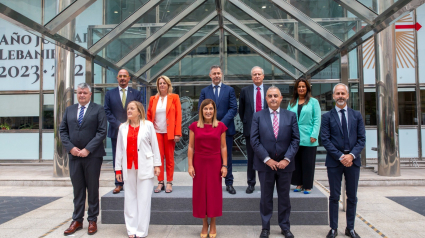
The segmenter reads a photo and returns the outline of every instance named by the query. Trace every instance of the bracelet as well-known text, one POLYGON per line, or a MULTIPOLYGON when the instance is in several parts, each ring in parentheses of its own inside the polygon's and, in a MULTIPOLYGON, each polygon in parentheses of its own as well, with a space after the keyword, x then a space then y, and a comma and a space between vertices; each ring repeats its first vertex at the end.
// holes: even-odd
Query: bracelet
POLYGON ((228 166, 226 165, 222 165, 222 167, 226 167, 224 168, 228 169, 228 166))

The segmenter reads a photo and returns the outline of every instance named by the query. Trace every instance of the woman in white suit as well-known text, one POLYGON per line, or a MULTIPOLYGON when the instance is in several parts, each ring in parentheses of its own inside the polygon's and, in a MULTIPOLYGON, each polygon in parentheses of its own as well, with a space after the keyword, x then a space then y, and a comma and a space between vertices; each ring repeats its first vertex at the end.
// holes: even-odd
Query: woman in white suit
POLYGON ((121 125, 119 129, 117 141, 115 170, 117 180, 121 182, 124 180, 125 184, 125 192, 124 213, 128 236, 132 238, 139 237, 146 237, 148 234, 148 230, 150 219, 151 199, 154 183, 154 177, 159 175, 161 166, 160 153, 154 127, 152 122, 145 120, 145 113, 143 105, 139 102, 133 101, 127 105, 127 122, 121 125))

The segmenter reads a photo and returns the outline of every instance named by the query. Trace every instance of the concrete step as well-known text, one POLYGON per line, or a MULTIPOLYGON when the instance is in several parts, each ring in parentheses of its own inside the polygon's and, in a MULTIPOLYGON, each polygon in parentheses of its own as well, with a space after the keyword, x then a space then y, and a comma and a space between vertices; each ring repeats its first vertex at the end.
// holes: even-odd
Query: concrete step
MULTIPOLYGON (((152 198, 150 224, 161 225, 199 225, 200 219, 192 217, 192 186, 174 186, 172 193, 167 194, 163 192, 157 194, 153 193, 152 198)), ((231 195, 225 191, 225 187, 223 187, 223 216, 217 220, 217 224, 228 225, 261 225, 261 219, 259 210, 260 202, 260 187, 257 186, 253 194, 245 194, 246 186, 234 186, 237 192, 235 195, 231 195)), ((313 189, 311 194, 306 195, 301 193, 296 193, 292 191, 294 187, 292 187, 290 192, 291 204, 292 209, 290 219, 291 225, 328 225, 328 202, 327 197, 318 189, 313 189)), ((124 192, 117 194, 112 194, 112 191, 101 197, 101 212, 102 224, 124 224, 124 192)), ((274 210, 271 225, 278 225, 277 218, 277 195, 275 190, 273 202, 274 210)))

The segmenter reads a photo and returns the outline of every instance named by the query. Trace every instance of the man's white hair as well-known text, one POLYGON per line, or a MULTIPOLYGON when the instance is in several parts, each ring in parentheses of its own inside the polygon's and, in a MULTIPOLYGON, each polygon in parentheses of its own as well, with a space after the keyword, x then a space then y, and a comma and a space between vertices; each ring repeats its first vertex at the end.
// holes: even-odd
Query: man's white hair
POLYGON ((343 83, 339 83, 335 85, 333 89, 333 95, 335 92, 336 87, 341 85, 344 86, 345 86, 347 93, 348 95, 349 91, 349 87, 345 84, 343 83))
POLYGON ((251 76, 253 71, 253 70, 259 68, 257 69, 261 69, 263 75, 264 75, 264 71, 261 67, 257 66, 254 66, 251 70, 251 76))

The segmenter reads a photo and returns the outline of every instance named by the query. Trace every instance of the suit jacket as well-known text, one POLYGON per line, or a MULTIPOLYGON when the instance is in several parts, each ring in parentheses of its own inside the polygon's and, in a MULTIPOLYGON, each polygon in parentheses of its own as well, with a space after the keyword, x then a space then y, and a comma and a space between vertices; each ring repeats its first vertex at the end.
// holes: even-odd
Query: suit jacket
MULTIPOLYGON (((157 139, 154 127, 152 122, 145 120, 146 122, 140 121, 140 126, 138 134, 137 142, 138 158, 138 179, 148 179, 154 177, 154 166, 161 166, 161 161, 159 148, 157 139)), ((127 137, 129 128, 129 124, 127 122, 120 126, 117 140, 116 159, 115 166, 115 170, 121 170, 122 172, 124 181, 127 180, 127 137)))
POLYGON ((79 125, 77 119, 78 103, 70 106, 66 108, 63 118, 59 128, 60 135, 63 145, 67 151, 69 153, 72 148, 76 147, 80 149, 86 149, 90 152, 87 158, 92 157, 102 157, 106 155, 103 142, 106 137, 107 126, 107 122, 104 109, 102 106, 90 101, 90 103, 85 114, 81 125, 79 125))
POLYGON ((300 141, 298 125, 295 113, 288 111, 284 109, 280 109, 279 130, 277 139, 275 138, 269 109, 267 108, 255 113, 252 121, 250 142, 254 151, 254 163, 253 168, 258 171, 271 172, 271 168, 264 163, 264 160, 267 156, 276 161, 281 161, 286 157, 291 161, 287 167, 282 172, 293 172, 295 169, 295 156, 298 150, 300 141))
POLYGON ((222 83, 221 89, 220 90, 219 97, 218 101, 216 101, 212 85, 210 85, 206 88, 202 89, 198 104, 198 113, 201 104, 204 99, 212 99, 216 103, 217 109, 217 119, 225 124, 228 129, 225 135, 231 136, 236 133, 234 122, 234 118, 237 113, 237 104, 235 92, 233 88, 229 86, 222 83))
POLYGON ((300 135, 300 146, 318 146, 318 139, 320 130, 321 120, 321 110, 320 105, 317 99, 311 97, 308 103, 302 107, 300 115, 298 120, 298 98, 296 103, 292 108, 289 103, 287 110, 294 112, 297 116, 298 123, 300 135), (316 139, 317 142, 311 143, 310 139, 311 137, 316 139))
POLYGON ((120 124, 126 122, 127 118, 127 114, 126 109, 129 102, 133 101, 137 101, 142 102, 141 95, 140 91, 137 90, 130 87, 128 87, 126 98, 125 109, 122 105, 122 101, 120 97, 120 93, 118 87, 115 88, 107 92, 105 96, 104 108, 107 116, 107 119, 109 123, 108 134, 107 136, 111 138, 117 138, 118 130, 120 124))
MULTIPOLYGON (((254 85, 251 85, 246 87, 242 88, 239 99, 239 114, 240 118, 243 123, 243 135, 247 137, 247 136, 251 136, 250 135, 252 120, 253 116, 255 112, 254 103, 254 90, 254 85)), ((266 93, 269 87, 268 85, 263 85, 264 96, 263 101, 263 109, 267 109, 268 105, 266 99, 266 93)))
MULTIPOLYGON (((175 94, 168 94, 167 97, 166 115, 167 121, 167 136, 168 140, 173 140, 175 136, 182 136, 181 128, 182 120, 182 113, 180 100, 179 95, 175 94)), ((159 99, 159 95, 154 95, 156 96, 151 96, 149 103, 149 107, 147 113, 147 119, 153 123, 155 119, 156 109, 159 99)))
MULTIPOLYGON (((333 108, 322 116, 321 131, 321 138, 322 144, 327 151, 327 153, 325 165, 328 167, 336 167, 341 164, 339 159, 343 153, 344 147, 343 133, 341 124, 338 113, 335 108, 333 108)), ((348 117, 348 128, 350 149, 350 153, 354 154, 355 158, 353 161, 354 165, 361 166, 361 162, 360 155, 365 145, 365 128, 362 117, 360 113, 352 109, 347 107, 348 117)))

